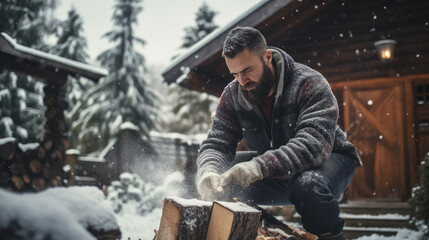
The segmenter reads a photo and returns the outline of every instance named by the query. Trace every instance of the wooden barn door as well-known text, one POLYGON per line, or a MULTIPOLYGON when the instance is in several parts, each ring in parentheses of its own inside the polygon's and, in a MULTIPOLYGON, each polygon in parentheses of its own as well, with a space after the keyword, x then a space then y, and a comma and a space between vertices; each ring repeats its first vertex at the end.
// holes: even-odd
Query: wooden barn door
POLYGON ((404 161, 404 111, 403 88, 401 84, 388 85, 388 84, 374 86, 374 82, 369 86, 349 87, 343 91, 344 109, 344 127, 347 133, 348 138, 357 148, 361 157, 363 164, 356 172, 352 182, 348 190, 348 199, 353 200, 361 199, 400 200, 406 193, 405 181, 406 175, 406 171, 404 161))

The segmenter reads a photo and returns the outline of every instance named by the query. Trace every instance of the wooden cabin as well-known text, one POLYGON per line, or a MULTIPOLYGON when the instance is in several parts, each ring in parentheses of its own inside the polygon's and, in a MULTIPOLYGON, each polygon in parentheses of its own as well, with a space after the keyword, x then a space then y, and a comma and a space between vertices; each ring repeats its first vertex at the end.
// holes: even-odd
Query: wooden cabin
POLYGON ((429 1, 419 0, 366 1, 362 0, 349 1, 345 0, 308 1, 296 0, 273 0, 261 2, 223 28, 216 30, 171 63, 163 72, 164 80, 168 83, 177 82, 184 87, 219 96, 224 88, 233 78, 229 73, 221 53, 222 43, 229 31, 236 26, 252 26, 260 30, 266 38, 269 45, 279 47, 289 53, 295 61, 306 64, 322 73, 329 81, 340 106, 340 126, 347 132, 348 138, 358 149, 364 166, 358 169, 347 193, 349 200, 392 201, 404 201, 409 198, 417 177, 417 167, 429 149, 429 1), (384 39, 391 39, 396 41, 393 57, 388 61, 381 61, 373 43, 384 39))
POLYGON ((65 174, 63 170, 65 158, 65 151, 70 147, 67 138, 68 127, 65 121, 64 114, 64 110, 68 108, 68 104, 65 98, 68 76, 72 76, 76 78, 84 77, 96 82, 102 77, 107 76, 107 71, 104 69, 85 64, 40 51, 20 45, 13 39, 5 33, 0 33, 0 71, 6 70, 31 76, 45 84, 44 89, 45 95, 43 99, 46 108, 45 115, 46 119, 45 126, 45 132, 42 140, 38 143, 32 144, 32 147, 24 147, 13 138, 3 139, 0 144, 0 187, 16 191, 38 191, 50 186, 55 186, 64 185, 65 174))

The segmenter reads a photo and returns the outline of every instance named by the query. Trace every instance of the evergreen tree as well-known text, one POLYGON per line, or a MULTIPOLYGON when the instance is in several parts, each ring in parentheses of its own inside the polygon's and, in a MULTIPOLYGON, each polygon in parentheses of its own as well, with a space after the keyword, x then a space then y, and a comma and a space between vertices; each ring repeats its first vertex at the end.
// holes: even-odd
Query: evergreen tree
MULTIPOLYGON (((44 129, 44 113, 45 109, 43 103, 43 84, 30 77, 6 71, 0 72, 0 138, 7 137, 15 137, 21 142, 33 142, 41 140, 44 129)), ((53 23, 49 13, 56 7, 56 0, 37 1, 29 0, 11 0, 0 2, 0 32, 5 32, 13 38, 20 44, 30 47, 42 50, 47 49, 43 41, 50 32, 49 24, 53 23)))
POLYGON ((86 51, 87 45, 86 39, 82 36, 83 28, 83 22, 80 16, 73 7, 68 13, 68 18, 63 22, 59 24, 60 28, 60 31, 56 45, 53 50, 55 54, 70 59, 81 62, 86 63, 89 56, 86 51))
POLYGON ((412 192, 412 196, 409 202, 412 207, 414 211, 411 221, 419 230, 423 232, 426 237, 429 237, 429 152, 421 163, 419 169, 420 181, 418 185, 414 187, 412 192))
MULTIPOLYGON (((87 43, 86 38, 82 35, 83 29, 83 22, 81 17, 73 7, 68 13, 68 17, 65 21, 60 23, 57 43, 53 48, 52 52, 57 55, 73 60, 85 63, 89 57, 86 51, 87 47, 87 43)), ((69 77, 66 88, 67 92, 66 96, 69 104, 69 108, 66 112, 66 116, 69 127, 70 125, 79 119, 79 110, 82 105, 82 99, 83 93, 93 85, 89 80, 83 77, 77 79, 69 77)), ((72 148, 77 148, 78 142, 78 135, 81 130, 77 127, 70 129, 69 140, 71 144, 72 148)))
POLYGON ((214 19, 218 12, 211 10, 209 6, 205 3, 203 3, 198 10, 195 18, 196 26, 192 26, 185 28, 186 35, 185 33, 184 41, 181 47, 184 48, 188 48, 190 47, 210 33, 218 27, 214 22, 214 19))
POLYGON ((134 43, 144 44, 145 41, 135 36, 133 30, 133 25, 137 24, 137 14, 142 11, 141 0, 117 0, 112 18, 114 25, 114 30, 107 32, 104 36, 111 42, 116 44, 112 49, 108 49, 97 57, 102 66, 106 67, 109 71, 109 75, 93 88, 86 97, 86 107, 81 113, 80 121, 75 123, 81 126, 80 140, 85 144, 81 144, 81 152, 86 153, 97 151, 105 147, 112 138, 116 136, 119 126, 124 122, 129 121, 138 126, 142 134, 149 137, 149 131, 156 128, 157 111, 154 107, 158 98, 155 92, 148 84, 144 67, 144 57, 134 49, 134 43))
MULTIPOLYGON (((187 134, 191 134, 207 132, 211 123, 211 114, 215 109, 218 99, 215 97, 207 94, 194 91, 183 88, 177 85, 173 85, 170 89, 170 106, 172 106, 169 110, 175 113, 167 121, 168 130, 187 134)), ((182 48, 189 48, 210 33, 218 27, 214 22, 214 18, 218 12, 211 10, 207 4, 203 3, 197 11, 195 21, 197 25, 185 28, 185 32, 184 43, 182 44, 182 48)))

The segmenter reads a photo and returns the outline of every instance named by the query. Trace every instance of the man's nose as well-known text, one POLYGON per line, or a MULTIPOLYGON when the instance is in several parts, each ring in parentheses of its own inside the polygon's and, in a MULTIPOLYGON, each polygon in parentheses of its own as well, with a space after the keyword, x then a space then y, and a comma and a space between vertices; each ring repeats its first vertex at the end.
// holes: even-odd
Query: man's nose
POLYGON ((248 81, 249 83, 249 80, 246 74, 242 73, 238 73, 236 77, 237 81, 239 82, 241 86, 244 86, 248 81))

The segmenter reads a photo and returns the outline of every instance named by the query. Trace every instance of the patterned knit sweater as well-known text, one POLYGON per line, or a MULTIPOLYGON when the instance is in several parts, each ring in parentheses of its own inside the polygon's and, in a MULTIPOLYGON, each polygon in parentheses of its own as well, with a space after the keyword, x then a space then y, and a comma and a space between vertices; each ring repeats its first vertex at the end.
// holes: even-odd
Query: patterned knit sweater
POLYGON ((264 178, 290 179, 302 171, 319 166, 330 157, 331 152, 347 155, 358 167, 361 163, 356 149, 346 138, 345 134, 339 127, 337 123, 339 113, 337 101, 331 90, 327 80, 318 72, 302 64, 294 62, 292 58, 282 50, 275 48, 270 48, 273 54, 273 63, 276 69, 278 84, 275 96, 275 101, 271 116, 271 123, 267 122, 259 107, 251 104, 244 99, 236 79, 226 86, 220 98, 213 121, 206 140, 204 140, 199 150, 197 161, 198 170, 196 182, 206 173, 211 172, 221 174, 231 167, 237 144, 243 137, 247 146, 261 154, 255 158, 260 165, 264 178), (266 132, 271 128, 271 134, 266 132))

